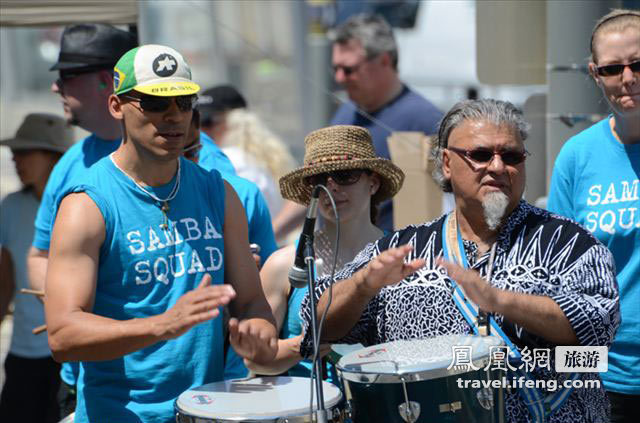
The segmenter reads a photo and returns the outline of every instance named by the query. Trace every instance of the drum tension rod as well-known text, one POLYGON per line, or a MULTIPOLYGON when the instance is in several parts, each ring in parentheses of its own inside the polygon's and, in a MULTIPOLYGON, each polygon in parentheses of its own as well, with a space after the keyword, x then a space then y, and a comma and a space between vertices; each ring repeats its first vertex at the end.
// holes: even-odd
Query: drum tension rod
POLYGON ((398 405, 399 414, 405 422, 410 423, 414 423, 417 421, 421 411, 419 402, 409 401, 405 378, 400 376, 400 378, 402 384, 405 402, 398 405))

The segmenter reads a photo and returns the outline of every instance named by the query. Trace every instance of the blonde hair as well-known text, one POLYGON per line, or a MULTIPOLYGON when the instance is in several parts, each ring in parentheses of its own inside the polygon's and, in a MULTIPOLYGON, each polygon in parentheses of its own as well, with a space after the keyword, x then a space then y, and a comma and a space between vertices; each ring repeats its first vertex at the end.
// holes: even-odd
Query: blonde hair
POLYGON ((227 129, 222 140, 222 147, 235 146, 249 154, 260 164, 268 170, 276 181, 282 176, 293 169, 295 162, 288 148, 281 139, 271 132, 257 115, 245 109, 233 109, 226 116, 226 123, 227 129))
POLYGON ((622 32, 630 27, 634 27, 640 31, 640 11, 621 9, 613 9, 612 11, 599 19, 592 32, 590 44, 591 56, 591 60, 593 63, 597 63, 597 58, 595 52, 595 45, 597 41, 597 38, 606 33, 617 32, 622 32))

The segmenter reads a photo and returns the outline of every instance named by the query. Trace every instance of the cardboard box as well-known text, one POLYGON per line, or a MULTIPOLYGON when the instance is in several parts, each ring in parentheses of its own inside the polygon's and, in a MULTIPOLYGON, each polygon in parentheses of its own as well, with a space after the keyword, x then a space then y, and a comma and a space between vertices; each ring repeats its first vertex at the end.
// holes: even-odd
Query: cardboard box
POLYGON ((405 178, 403 188, 393 197, 394 217, 394 229, 400 229, 410 224, 417 224, 435 219, 443 213, 443 193, 437 184, 432 180, 431 173, 434 164, 429 160, 430 145, 430 138, 421 132, 393 132, 387 140, 392 161, 405 172, 405 178))

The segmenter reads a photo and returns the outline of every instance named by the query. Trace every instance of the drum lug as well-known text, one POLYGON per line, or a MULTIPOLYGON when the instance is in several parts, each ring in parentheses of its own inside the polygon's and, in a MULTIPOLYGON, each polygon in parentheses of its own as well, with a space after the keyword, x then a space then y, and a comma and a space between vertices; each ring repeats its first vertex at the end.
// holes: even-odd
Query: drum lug
POLYGON ((419 402, 410 401, 408 395, 405 377, 401 377, 403 391, 405 402, 398 405, 399 414, 405 422, 410 423, 416 423, 421 411, 419 402))
POLYGON ((403 420, 408 423, 415 423, 419 416, 421 411, 420 404, 416 402, 412 401, 407 402, 403 403, 398 406, 399 413, 403 420))
POLYGON ((456 401, 456 402, 440 404, 439 406, 439 410, 441 413, 445 413, 450 412, 454 413, 462 409, 462 405, 461 401, 456 401))

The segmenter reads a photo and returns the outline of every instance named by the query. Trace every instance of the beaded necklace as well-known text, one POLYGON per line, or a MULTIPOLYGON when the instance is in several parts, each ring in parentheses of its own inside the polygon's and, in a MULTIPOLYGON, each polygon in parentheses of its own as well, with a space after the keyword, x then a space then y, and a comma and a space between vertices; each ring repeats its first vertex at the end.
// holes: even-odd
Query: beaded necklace
POLYGON ((172 189, 168 196, 164 199, 159 198, 154 194, 146 189, 141 185, 125 171, 119 167, 113 157, 113 153, 111 153, 109 157, 116 168, 131 180, 136 186, 138 188, 154 200, 160 208, 163 214, 163 223, 159 226, 164 230, 168 230, 169 227, 168 222, 168 213, 170 209, 169 202, 170 201, 175 198, 180 188, 181 176, 181 164, 178 158, 178 162, 176 180, 172 189))

